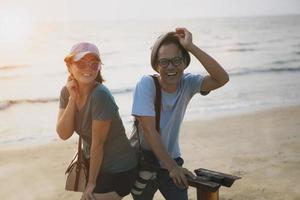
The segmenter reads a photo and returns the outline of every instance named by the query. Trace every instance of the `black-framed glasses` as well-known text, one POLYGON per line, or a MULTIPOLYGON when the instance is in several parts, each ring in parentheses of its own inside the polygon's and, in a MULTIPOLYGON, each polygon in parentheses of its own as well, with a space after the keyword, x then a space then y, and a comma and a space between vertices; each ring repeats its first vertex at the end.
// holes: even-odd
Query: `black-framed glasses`
POLYGON ((170 63, 174 66, 176 67, 180 66, 183 62, 183 57, 180 57, 178 56, 170 59, 164 58, 158 60, 158 65, 161 67, 166 68, 168 67, 170 63))

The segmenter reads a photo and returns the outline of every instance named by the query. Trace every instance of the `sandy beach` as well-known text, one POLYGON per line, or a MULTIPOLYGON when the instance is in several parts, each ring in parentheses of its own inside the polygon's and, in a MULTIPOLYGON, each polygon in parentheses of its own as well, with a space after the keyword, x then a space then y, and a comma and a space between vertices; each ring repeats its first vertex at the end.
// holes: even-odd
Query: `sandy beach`
MULTIPOLYGON (((220 199, 227 200, 231 199, 254 200, 300 200, 300 106, 295 107, 279 108, 210 120, 192 121, 185 122, 182 127, 181 140, 182 153, 185 160, 185 166, 191 170, 198 168, 206 168, 243 177, 230 188, 220 188, 220 199)), ((65 170, 76 150, 76 137, 69 141, 53 140, 49 144, 25 148, 14 146, 7 148, 0 147, 0 199, 9 200, 23 199, 30 200, 48 200, 61 199, 68 200, 79 199, 81 193, 64 192, 65 170)), ((196 199, 195 189, 189 188, 189 199, 196 199)), ((163 199, 158 191, 155 199, 163 199)), ((132 198, 128 196, 126 200, 132 198)))

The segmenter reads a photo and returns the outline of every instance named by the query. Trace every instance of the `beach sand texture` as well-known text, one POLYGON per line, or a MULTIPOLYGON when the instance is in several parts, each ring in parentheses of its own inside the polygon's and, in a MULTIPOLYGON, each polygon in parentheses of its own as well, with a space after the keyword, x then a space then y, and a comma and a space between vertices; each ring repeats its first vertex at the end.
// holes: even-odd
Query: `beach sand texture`
MULTIPOLYGON (((185 160, 185 167, 192 170, 200 167, 228 173, 243 177, 230 188, 220 188, 220 199, 227 200, 231 199, 254 200, 300 200, 300 106, 255 112, 211 120, 191 121, 185 122, 182 127, 181 140, 182 154, 185 160)), ((64 172, 76 149, 76 139, 65 141, 57 139, 46 145, 27 148, 15 146, 0 149, 0 199, 10 200, 23 199, 29 200, 80 199, 80 193, 66 192, 64 188, 65 179, 64 172)), ((189 199, 196 199, 196 189, 189 188, 189 199)), ((158 191, 154 199, 163 199, 158 191)), ((128 195, 125 200, 132 198, 128 195)))

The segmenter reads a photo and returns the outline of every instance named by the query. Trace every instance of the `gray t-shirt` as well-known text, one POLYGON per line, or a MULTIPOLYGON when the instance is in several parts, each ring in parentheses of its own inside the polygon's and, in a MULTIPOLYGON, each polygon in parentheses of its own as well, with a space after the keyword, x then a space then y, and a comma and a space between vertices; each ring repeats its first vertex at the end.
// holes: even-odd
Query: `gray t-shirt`
MULTIPOLYGON (((167 93, 162 90, 162 106, 160 124, 160 134, 163 142, 168 152, 172 158, 176 158, 181 156, 179 145, 179 135, 180 127, 186 111, 187 106, 190 100, 195 93, 200 93, 201 85, 204 77, 200 75, 184 74, 181 79, 179 86, 176 92, 172 93, 167 93)), ((155 96, 155 85, 152 76, 143 76, 141 80, 137 84, 134 93, 134 97, 132 111, 132 115, 137 116, 155 116, 155 110, 154 106, 155 96)), ((141 130, 141 143, 144 148, 150 150, 149 146, 145 140, 143 136, 143 130, 141 130)))
MULTIPOLYGON (((103 85, 103 84, 99 84, 95 86, 89 95, 87 99, 86 103, 83 108, 75 113, 75 131, 82 136, 83 140, 83 152, 85 157, 89 158, 90 147, 92 135, 92 120, 112 120, 108 135, 104 145, 104 152, 103 159, 101 167, 101 172, 119 172, 127 170, 137 165, 136 157, 135 153, 133 149, 130 145, 128 138, 126 136, 124 127, 118 111, 118 108, 115 102, 113 97, 108 89, 103 85)), ((65 109, 68 103, 69 95, 67 88, 63 87, 61 91, 60 98, 60 103, 59 108, 65 109)))

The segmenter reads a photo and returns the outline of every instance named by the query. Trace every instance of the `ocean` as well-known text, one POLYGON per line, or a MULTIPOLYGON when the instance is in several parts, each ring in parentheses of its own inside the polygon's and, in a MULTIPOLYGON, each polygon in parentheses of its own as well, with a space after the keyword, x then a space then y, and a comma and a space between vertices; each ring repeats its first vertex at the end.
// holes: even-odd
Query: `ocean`
MULTIPOLYGON (((58 99, 60 90, 66 82, 67 72, 63 59, 68 53, 72 45, 80 41, 89 41, 94 43, 99 47, 101 56, 104 64, 102 72, 105 80, 105 84, 112 92, 119 107, 124 124, 129 133, 132 122, 131 111, 132 93, 136 83, 145 74, 155 73, 150 66, 150 49, 157 37, 162 33, 173 30, 177 27, 185 27, 192 32, 194 43, 217 60, 231 76, 228 84, 204 97, 199 95, 195 96, 188 107, 185 120, 210 119, 239 113, 284 106, 300 105, 300 15, 287 16, 212 18, 163 20, 97 21, 47 22, 31 24, 29 33, 20 40, 8 41, 0 37, 0 146, 41 144, 57 139, 55 128, 58 109, 58 99)), ((207 74, 202 66, 193 56, 191 65, 186 69, 186 73, 199 73, 203 75, 207 74)))

